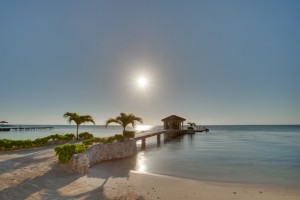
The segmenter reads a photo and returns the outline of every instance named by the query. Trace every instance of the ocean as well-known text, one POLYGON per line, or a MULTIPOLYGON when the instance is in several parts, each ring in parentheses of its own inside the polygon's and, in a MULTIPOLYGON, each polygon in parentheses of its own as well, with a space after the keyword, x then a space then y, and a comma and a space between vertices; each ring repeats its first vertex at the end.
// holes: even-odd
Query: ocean
MULTIPOLYGON (((120 163, 128 162, 132 170, 143 172, 207 181, 235 182, 240 183, 258 184, 274 186, 300 187, 300 125, 264 125, 252 126, 228 125, 226 126, 207 126, 210 130, 209 132, 199 133, 192 135, 187 135, 166 141, 162 138, 161 144, 157 146, 155 137, 147 139, 145 151, 139 148, 139 152, 136 157, 123 160, 112 161, 117 165, 120 163)), ((75 126, 64 126, 54 126, 54 130, 24 131, 0 132, 0 138, 23 139, 34 139, 56 133, 73 133, 77 130, 75 126)), ((99 137, 103 137, 121 133, 122 129, 117 126, 109 126, 106 130, 104 126, 83 126, 80 126, 80 132, 88 131, 99 137)))

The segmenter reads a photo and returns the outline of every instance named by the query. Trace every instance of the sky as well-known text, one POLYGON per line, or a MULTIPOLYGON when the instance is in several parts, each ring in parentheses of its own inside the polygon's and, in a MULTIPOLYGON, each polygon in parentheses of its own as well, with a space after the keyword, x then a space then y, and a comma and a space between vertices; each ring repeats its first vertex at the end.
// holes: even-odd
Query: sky
POLYGON ((243 124, 300 124, 300 0, 248 0, 243 1, 195 0, 184 1, 172 0, 125 0, 80 1, 72 0, 30 1, 2 0, 0 4, 0 96, 0 121, 4 120, 14 124, 67 124, 67 120, 62 117, 65 112, 74 112, 92 115, 97 125, 102 125, 107 118, 118 116, 120 112, 132 113, 143 118, 144 124, 157 125, 162 124, 161 119, 173 114, 186 118, 188 122, 193 122, 204 125, 243 124), (143 76, 149 83, 143 88, 138 86, 137 79, 143 76))

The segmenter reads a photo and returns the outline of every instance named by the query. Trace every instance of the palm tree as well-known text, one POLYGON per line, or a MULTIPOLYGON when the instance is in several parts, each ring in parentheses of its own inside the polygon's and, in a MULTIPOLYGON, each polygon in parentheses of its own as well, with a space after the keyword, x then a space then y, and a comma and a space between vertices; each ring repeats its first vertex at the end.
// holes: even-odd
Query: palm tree
POLYGON ((186 123, 190 125, 190 127, 196 126, 196 124, 192 122, 191 122, 186 123))
POLYGON ((125 130, 127 125, 132 124, 133 129, 135 126, 136 121, 141 122, 139 123, 143 123, 142 118, 136 116, 132 114, 120 113, 120 115, 115 118, 111 118, 107 119, 105 123, 105 127, 106 127, 111 123, 115 123, 120 124, 123 128, 123 133, 125 130))
POLYGON ((194 130, 196 126, 196 124, 192 122, 188 122, 187 124, 191 125, 187 128, 190 129, 194 130))
POLYGON ((71 123, 73 121, 76 123, 77 127, 77 140, 79 139, 78 134, 78 130, 80 125, 84 123, 90 122, 94 124, 95 124, 94 120, 93 120, 92 116, 88 115, 80 115, 74 112, 75 113, 70 112, 66 112, 63 116, 64 118, 68 118, 69 123, 71 123))

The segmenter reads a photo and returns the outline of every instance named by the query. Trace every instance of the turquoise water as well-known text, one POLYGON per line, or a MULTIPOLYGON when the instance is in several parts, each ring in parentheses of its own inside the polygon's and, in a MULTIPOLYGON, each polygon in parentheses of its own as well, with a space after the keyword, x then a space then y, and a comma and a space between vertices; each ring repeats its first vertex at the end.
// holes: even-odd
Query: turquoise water
POLYGON ((138 155, 138 162, 137 170, 160 174, 175 176, 186 178, 213 181, 238 182, 258 184, 277 185, 293 187, 300 187, 300 126, 209 126, 210 132, 206 133, 197 133, 194 135, 186 135, 182 137, 174 139, 156 147, 154 141, 146 151, 142 152, 138 155))
MULTIPOLYGON (((193 179, 213 181, 236 182, 270 185, 276 185, 294 187, 300 187, 300 126, 209 126, 210 132, 204 133, 197 133, 193 135, 187 135, 167 141, 162 138, 161 144, 157 147, 156 138, 147 139, 147 145, 146 150, 140 150, 138 155, 134 158, 126 159, 125 162, 135 163, 130 165, 132 170, 180 177, 193 179)), ((0 138, 25 139, 31 139, 39 137, 43 137, 55 133, 75 133, 75 126, 55 126, 55 130, 45 131, 30 131, 8 132, 0 132, 0 138)), ((114 135, 121 132, 121 128, 113 126, 106 129, 102 126, 81 126, 80 132, 87 131, 91 132, 95 135, 101 137, 114 135)), ((114 161, 118 167, 118 162, 124 164, 124 161, 114 161)))

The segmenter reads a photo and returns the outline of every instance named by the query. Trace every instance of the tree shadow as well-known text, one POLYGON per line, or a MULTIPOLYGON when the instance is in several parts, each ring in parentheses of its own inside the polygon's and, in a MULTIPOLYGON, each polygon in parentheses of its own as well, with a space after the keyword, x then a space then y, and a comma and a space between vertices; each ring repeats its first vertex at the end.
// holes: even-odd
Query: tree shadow
MULTIPOLYGON (((89 173, 85 175, 77 174, 71 171, 66 165, 61 165, 54 161, 51 165, 51 169, 41 176, 38 176, 24 180, 13 187, 7 188, 0 191, 0 199, 27 199, 25 198, 47 199, 106 199, 104 192, 104 186, 110 178, 120 178, 129 177, 130 170, 134 169, 136 160, 135 156, 130 158, 104 162, 95 165, 89 169, 89 173), (94 178, 98 181, 96 185, 89 188, 84 189, 85 185, 83 180, 79 187, 83 187, 78 194, 67 193, 70 191, 78 189, 71 185, 79 186, 77 180, 82 178, 85 179, 94 178), (62 191, 67 192, 62 195, 62 191)), ((33 156, 28 156, 27 164, 32 164, 36 162, 33 156)))
POLYGON ((56 146, 48 146, 46 147, 41 147, 33 149, 19 150, 12 151, 6 152, 0 152, 0 163, 1 165, 0 169, 0 173, 8 173, 18 169, 21 169, 27 167, 28 165, 41 163, 42 162, 52 157, 54 157, 55 154, 53 148, 56 146))

